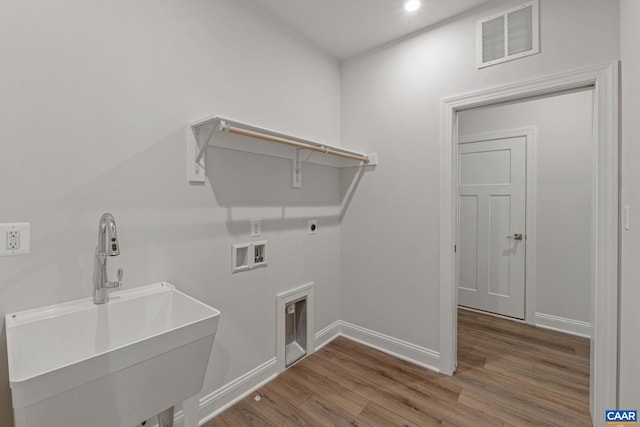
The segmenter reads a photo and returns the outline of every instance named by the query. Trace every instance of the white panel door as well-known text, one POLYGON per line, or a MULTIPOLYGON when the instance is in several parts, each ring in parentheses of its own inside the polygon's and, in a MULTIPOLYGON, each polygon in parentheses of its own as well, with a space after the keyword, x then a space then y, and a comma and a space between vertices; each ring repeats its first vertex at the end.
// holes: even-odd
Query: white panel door
POLYGON ((468 143, 459 145, 459 183, 458 187, 459 205, 459 236, 457 250, 457 269, 458 305, 464 306, 507 316, 524 319, 525 294, 525 264, 526 232, 525 228, 526 194, 526 137, 511 138, 468 143))

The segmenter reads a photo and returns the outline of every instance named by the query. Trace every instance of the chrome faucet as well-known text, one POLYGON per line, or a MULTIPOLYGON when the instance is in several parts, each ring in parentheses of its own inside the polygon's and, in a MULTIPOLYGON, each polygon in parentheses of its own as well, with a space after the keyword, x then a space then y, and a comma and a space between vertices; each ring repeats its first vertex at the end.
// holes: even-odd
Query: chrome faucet
POLYGON ((109 299, 109 292, 113 289, 120 289, 122 285, 123 270, 119 269, 117 273, 117 282, 112 282, 108 281, 106 267, 107 261, 107 257, 110 257, 119 255, 119 248, 116 225, 114 218, 110 213, 104 213, 100 219, 98 231, 98 244, 96 248, 96 254, 94 276, 94 304, 101 304, 106 303, 109 299))

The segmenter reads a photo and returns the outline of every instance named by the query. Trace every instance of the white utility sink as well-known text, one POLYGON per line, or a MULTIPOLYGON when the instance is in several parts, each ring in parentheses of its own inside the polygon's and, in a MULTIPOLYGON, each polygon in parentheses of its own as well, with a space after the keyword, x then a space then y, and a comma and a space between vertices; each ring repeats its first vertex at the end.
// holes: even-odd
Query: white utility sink
POLYGON ((16 427, 37 426, 114 426, 131 427, 176 404, 183 403, 185 427, 198 426, 198 406, 200 393, 218 323, 220 312, 180 292, 171 284, 164 282, 112 293, 108 303, 97 305, 89 298, 6 315, 6 327, 9 374, 16 427))

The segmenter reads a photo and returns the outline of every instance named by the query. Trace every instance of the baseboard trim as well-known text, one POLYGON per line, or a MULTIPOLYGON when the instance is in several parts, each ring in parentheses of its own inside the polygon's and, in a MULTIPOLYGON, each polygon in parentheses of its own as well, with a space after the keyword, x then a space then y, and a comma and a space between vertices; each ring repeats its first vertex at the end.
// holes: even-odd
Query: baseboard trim
POLYGON ((440 372, 439 364, 440 360, 440 356, 438 352, 371 330, 347 322, 341 321, 341 335, 347 338, 383 352, 398 358, 415 364, 436 372, 440 372))
POLYGON ((341 335, 341 327, 342 321, 336 321, 315 334, 315 351, 317 351, 332 341, 336 338, 341 335))
POLYGON ((535 316, 536 326, 543 328, 557 331, 587 338, 591 338, 591 324, 587 322, 581 321, 540 313, 536 313, 535 316))
POLYGON ((393 337, 346 322, 339 320, 328 326, 315 335, 315 350, 318 350, 332 341, 339 336, 341 336, 367 346, 434 371, 439 372, 439 353, 393 337))
MULTIPOLYGON (((201 424, 205 423, 234 404, 241 400, 273 379, 278 376, 277 369, 277 358, 273 358, 241 376, 213 392, 201 398, 200 405, 201 424)), ((174 424, 178 427, 182 427, 183 415, 181 410, 176 416, 174 424)))

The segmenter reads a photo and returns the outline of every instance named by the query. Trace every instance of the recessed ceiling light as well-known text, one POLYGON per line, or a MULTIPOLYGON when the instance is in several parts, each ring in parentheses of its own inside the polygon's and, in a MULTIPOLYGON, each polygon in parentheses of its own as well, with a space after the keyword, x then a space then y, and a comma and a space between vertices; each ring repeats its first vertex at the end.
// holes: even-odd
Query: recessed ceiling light
POLYGON ((413 12, 420 8, 421 4, 420 0, 407 0, 404 5, 404 9, 408 12, 413 12))

